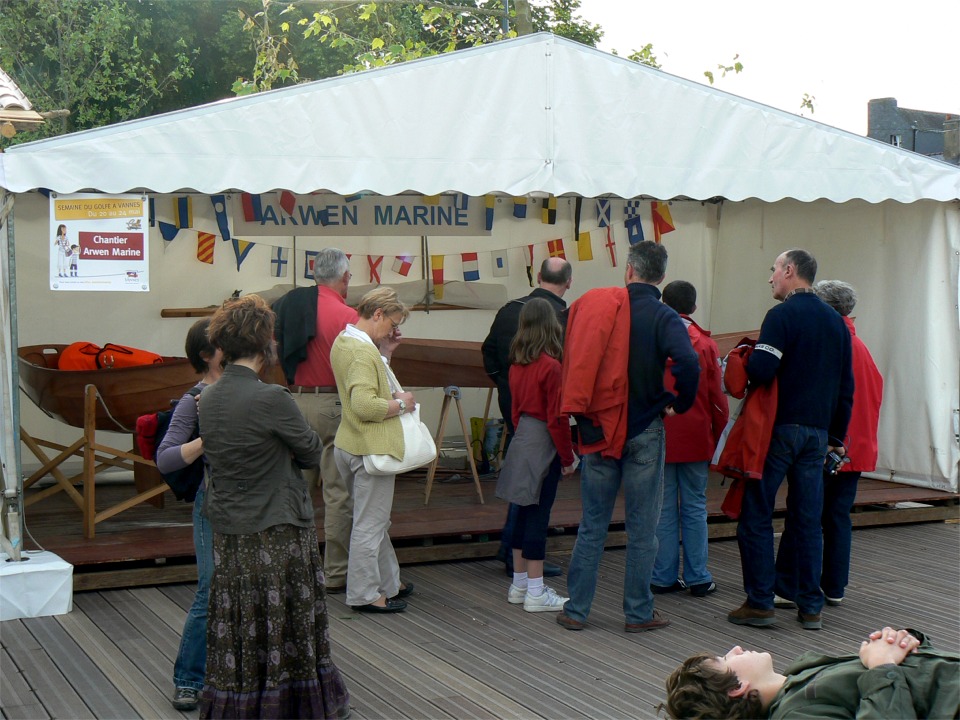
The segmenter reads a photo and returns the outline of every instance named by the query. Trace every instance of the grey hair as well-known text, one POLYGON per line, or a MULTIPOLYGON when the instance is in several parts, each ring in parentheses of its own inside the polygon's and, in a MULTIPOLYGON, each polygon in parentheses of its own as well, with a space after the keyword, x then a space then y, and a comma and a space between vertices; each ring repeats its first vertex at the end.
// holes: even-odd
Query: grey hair
POLYGON ((837 280, 824 280, 816 283, 813 289, 818 297, 833 308, 842 316, 848 316, 855 306, 857 301, 857 294, 855 288, 848 283, 837 280))
POLYGON ((667 269, 668 255, 665 247, 652 241, 642 241, 631 246, 628 252, 627 262, 633 269, 638 278, 649 283, 659 283, 664 278, 667 269))
POLYGON ((314 260, 314 278, 317 283, 327 285, 340 279, 349 269, 349 261, 344 252, 337 248, 324 248, 319 251, 314 260))

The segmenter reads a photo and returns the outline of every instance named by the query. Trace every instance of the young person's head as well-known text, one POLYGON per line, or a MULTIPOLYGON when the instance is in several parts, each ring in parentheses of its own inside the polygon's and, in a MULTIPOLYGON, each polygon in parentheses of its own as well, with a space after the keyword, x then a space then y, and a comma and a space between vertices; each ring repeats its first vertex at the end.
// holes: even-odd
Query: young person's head
POLYGON ((547 300, 540 298, 532 298, 524 304, 519 317, 519 326, 510 347, 510 359, 512 363, 524 365, 533 363, 543 352, 557 360, 561 358, 563 345, 562 330, 555 311, 547 300))
POLYGON ((681 280, 675 280, 666 285, 662 292, 662 299, 663 303, 675 310, 678 313, 684 315, 690 315, 696 310, 697 292, 695 287, 687 281, 681 280))
POLYGON ((670 717, 677 719, 729 720, 766 717, 763 694, 782 683, 773 669, 770 653, 747 652, 738 646, 723 656, 700 653, 685 660, 666 680, 667 699, 665 709, 670 717))
POLYGON ((208 372, 210 362, 216 354, 216 349, 210 341, 208 335, 208 330, 210 323, 210 318, 202 318, 193 324, 187 334, 185 342, 185 353, 193 368, 199 373, 204 374, 208 372))

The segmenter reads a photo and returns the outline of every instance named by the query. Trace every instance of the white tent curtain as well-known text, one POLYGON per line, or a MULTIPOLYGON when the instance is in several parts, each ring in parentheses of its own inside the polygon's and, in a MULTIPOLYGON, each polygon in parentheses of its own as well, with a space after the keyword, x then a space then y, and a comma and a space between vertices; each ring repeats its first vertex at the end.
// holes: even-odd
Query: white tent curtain
POLYGON ((796 246, 812 251, 819 263, 818 279, 838 279, 853 283, 859 295, 854 313, 858 334, 868 346, 885 380, 879 437, 880 454, 876 476, 908 484, 957 491, 960 460, 956 430, 960 393, 960 315, 957 308, 960 243, 960 203, 919 202, 908 205, 891 202, 875 205, 856 201, 840 204, 821 201, 807 205, 790 200, 772 204, 751 201, 723 204, 711 322, 714 331, 721 332, 758 327, 773 301, 767 282, 771 265, 780 252, 796 246))

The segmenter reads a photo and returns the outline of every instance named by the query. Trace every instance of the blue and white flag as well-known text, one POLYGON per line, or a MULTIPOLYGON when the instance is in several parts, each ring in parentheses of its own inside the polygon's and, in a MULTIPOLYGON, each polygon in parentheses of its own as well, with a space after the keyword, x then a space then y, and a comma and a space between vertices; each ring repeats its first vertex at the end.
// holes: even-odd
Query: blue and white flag
POLYGON ((505 248, 504 250, 494 250, 492 260, 493 268, 492 273, 494 277, 504 277, 509 275, 508 252, 505 248))
POLYGON ((279 278, 282 277, 287 277, 288 269, 289 248, 276 247, 272 248, 271 261, 271 276, 279 278))
POLYGON ((231 240, 231 235, 229 227, 229 222, 226 207, 226 196, 222 194, 218 195, 212 195, 210 198, 214 209, 216 220, 222 239, 226 241, 231 240))
POLYGON ((611 220, 611 207, 609 199, 597 199, 596 203, 597 211, 597 219, 598 227, 602 228, 610 226, 611 220))

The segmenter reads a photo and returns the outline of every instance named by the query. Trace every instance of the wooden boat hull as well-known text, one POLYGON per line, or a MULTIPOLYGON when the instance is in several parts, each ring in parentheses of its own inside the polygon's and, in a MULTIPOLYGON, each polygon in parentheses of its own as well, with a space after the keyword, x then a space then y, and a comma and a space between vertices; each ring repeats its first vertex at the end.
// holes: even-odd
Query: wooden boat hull
POLYGON ((452 385, 463 387, 488 388, 495 386, 484 371, 480 342, 426 339, 404 338, 393 354, 391 365, 400 383, 406 387, 444 387, 452 385))
POLYGON ((58 370, 59 355, 68 345, 34 345, 19 348, 18 355, 19 385, 27 396, 49 417, 78 428, 84 428, 84 393, 87 385, 95 385, 103 401, 97 405, 95 426, 99 430, 132 433, 138 417, 143 414, 169 408, 171 400, 178 399, 200 379, 186 358, 164 357, 162 363, 127 368, 71 371, 58 370))

